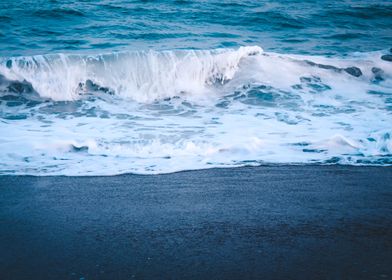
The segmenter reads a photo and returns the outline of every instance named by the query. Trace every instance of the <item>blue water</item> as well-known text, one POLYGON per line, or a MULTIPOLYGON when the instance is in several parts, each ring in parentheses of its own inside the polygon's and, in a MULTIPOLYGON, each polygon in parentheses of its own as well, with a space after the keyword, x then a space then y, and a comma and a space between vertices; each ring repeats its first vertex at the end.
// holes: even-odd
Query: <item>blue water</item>
POLYGON ((0 4, 0 174, 67 175, 84 175, 132 173, 159 173, 190 169, 266 164, 328 164, 391 165, 392 159, 392 1, 126 1, 122 0, 102 1, 16 1, 2 0, 0 4))
POLYGON ((315 0, 303 1, 167 1, 126 1, 122 0, 102 1, 49 1, 45 0, 27 1, 18 1, 2 0, 0 4, 0 56, 44 54, 58 52, 96 52, 119 50, 162 49, 207 49, 233 47, 245 45, 260 45, 267 50, 285 53, 318 54, 326 55, 351 53, 356 51, 365 52, 389 48, 392 41, 392 1, 319 1, 315 0))

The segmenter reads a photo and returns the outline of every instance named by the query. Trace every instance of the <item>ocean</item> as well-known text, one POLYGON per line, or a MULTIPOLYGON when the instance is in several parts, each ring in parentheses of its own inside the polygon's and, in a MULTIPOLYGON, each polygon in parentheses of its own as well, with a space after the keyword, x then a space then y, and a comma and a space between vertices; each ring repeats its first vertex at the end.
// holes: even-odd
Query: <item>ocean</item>
POLYGON ((127 173, 152 174, 217 167, 297 164, 392 165, 392 1, 254 1, 132 1, 118 0, 96 1, 27 1, 1 0, 0 5, 0 175, 111 175, 127 173))

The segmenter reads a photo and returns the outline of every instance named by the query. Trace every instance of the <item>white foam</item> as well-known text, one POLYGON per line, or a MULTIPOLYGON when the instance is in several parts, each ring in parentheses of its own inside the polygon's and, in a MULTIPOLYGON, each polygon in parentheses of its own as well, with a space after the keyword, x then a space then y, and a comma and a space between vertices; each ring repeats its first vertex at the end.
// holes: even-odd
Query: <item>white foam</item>
POLYGON ((258 47, 244 47, 237 50, 228 49, 199 51, 135 52, 86 57, 71 55, 59 55, 17 58, 12 58, 12 67, 8 68, 5 60, 0 65, 0 74, 11 80, 28 81, 41 96, 59 100, 82 99, 76 107, 61 109, 62 104, 47 102, 30 108, 5 106, 2 102, 1 116, 27 114, 24 120, 0 119, 0 174, 69 175, 109 175, 130 172, 147 174, 213 167, 224 167, 265 163, 322 163, 337 162, 347 164, 390 164, 392 151, 391 102, 392 87, 391 83, 392 69, 391 64, 380 59, 381 52, 334 58, 287 55, 264 52, 258 47), (115 95, 100 99, 84 99, 79 84, 90 80, 100 86, 112 89, 115 95), (344 71, 345 67, 359 67, 364 75, 355 77, 344 71), (373 67, 382 69, 382 79, 376 82, 373 67), (334 67, 321 67, 316 64, 329 65, 334 67))
POLYGON ((119 96, 132 99, 141 102, 147 102, 186 93, 190 95, 199 95, 208 91, 207 87, 217 82, 223 83, 227 80, 231 80, 238 69, 240 61, 244 58, 262 53, 262 48, 256 47, 242 47, 237 50, 225 49, 198 51, 194 50, 186 51, 169 51, 159 52, 153 51, 120 53, 95 56, 81 56, 60 54, 56 55, 11 58, 12 68, 7 68, 4 62, 0 68, 0 74, 11 80, 28 81, 40 95, 57 101, 66 100, 74 100, 80 97, 80 85, 89 80, 102 87, 106 87, 114 91, 119 96))

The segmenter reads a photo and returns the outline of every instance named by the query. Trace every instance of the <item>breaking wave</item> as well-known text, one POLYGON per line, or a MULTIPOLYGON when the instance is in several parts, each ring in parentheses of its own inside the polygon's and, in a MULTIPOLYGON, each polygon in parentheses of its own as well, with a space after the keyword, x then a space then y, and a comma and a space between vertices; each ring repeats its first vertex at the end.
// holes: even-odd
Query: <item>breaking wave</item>
POLYGON ((227 50, 223 49, 208 51, 165 51, 159 52, 153 51, 120 53, 92 56, 67 55, 63 54, 43 56, 9 58, 1 62, 0 73, 9 80, 30 84, 42 96, 56 101, 75 100, 85 93, 97 90, 143 102, 170 97, 183 93, 194 94, 200 94, 214 84, 223 84, 227 81, 232 79, 239 67, 241 60, 261 54, 263 50, 259 47, 243 47, 237 50, 227 50))
POLYGON ((20 174, 107 175, 123 173, 158 173, 201 168, 277 163, 294 164, 300 163, 392 165, 392 56, 389 50, 366 53, 356 53, 342 57, 303 56, 265 52, 260 46, 231 49, 122 52, 97 55, 56 54, 27 57, 0 57, 0 174, 20 174))
POLYGON ((379 53, 362 54, 344 59, 287 55, 263 52, 262 48, 255 46, 253 47, 242 47, 238 49, 194 50, 125 52, 90 56, 59 54, 5 58, 0 59, 0 74, 2 78, 2 84, 6 80, 22 91, 29 91, 33 89, 42 97, 58 101, 78 100, 82 95, 97 91, 101 91, 142 102, 147 102, 185 94, 197 96, 210 93, 235 78, 236 82, 246 85, 255 81, 273 86, 280 86, 291 80, 293 85, 307 75, 313 79, 329 78, 333 76, 340 81, 351 82, 356 81, 348 78, 361 78, 355 82, 389 80, 391 73, 390 63, 379 58, 379 53))

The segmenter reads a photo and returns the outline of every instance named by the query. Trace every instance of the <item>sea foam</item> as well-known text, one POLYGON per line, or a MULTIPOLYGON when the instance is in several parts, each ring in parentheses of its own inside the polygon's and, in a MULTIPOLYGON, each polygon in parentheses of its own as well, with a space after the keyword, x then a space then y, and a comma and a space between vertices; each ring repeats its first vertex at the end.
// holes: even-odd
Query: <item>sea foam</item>
POLYGON ((193 50, 187 51, 156 51, 128 52, 91 56, 67 55, 63 54, 42 56, 10 58, 1 63, 0 74, 10 80, 23 81, 29 82, 39 95, 57 101, 63 101, 76 100, 83 94, 95 89, 100 89, 113 94, 138 101, 145 102, 171 97, 183 93, 196 95, 206 91, 208 86, 216 84, 223 84, 227 81, 232 79, 238 69, 241 60, 250 56, 262 54, 262 48, 256 47, 242 47, 237 50, 224 49, 200 51, 193 50))
POLYGON ((161 173, 200 168, 266 164, 343 164, 390 165, 392 161, 392 94, 392 63, 380 58, 389 51, 356 53, 343 57, 308 56, 266 52, 257 46, 234 49, 151 51, 136 51, 91 55, 57 54, 26 57, 0 58, 0 163, 0 174, 69 175, 109 175, 123 173, 161 173))

